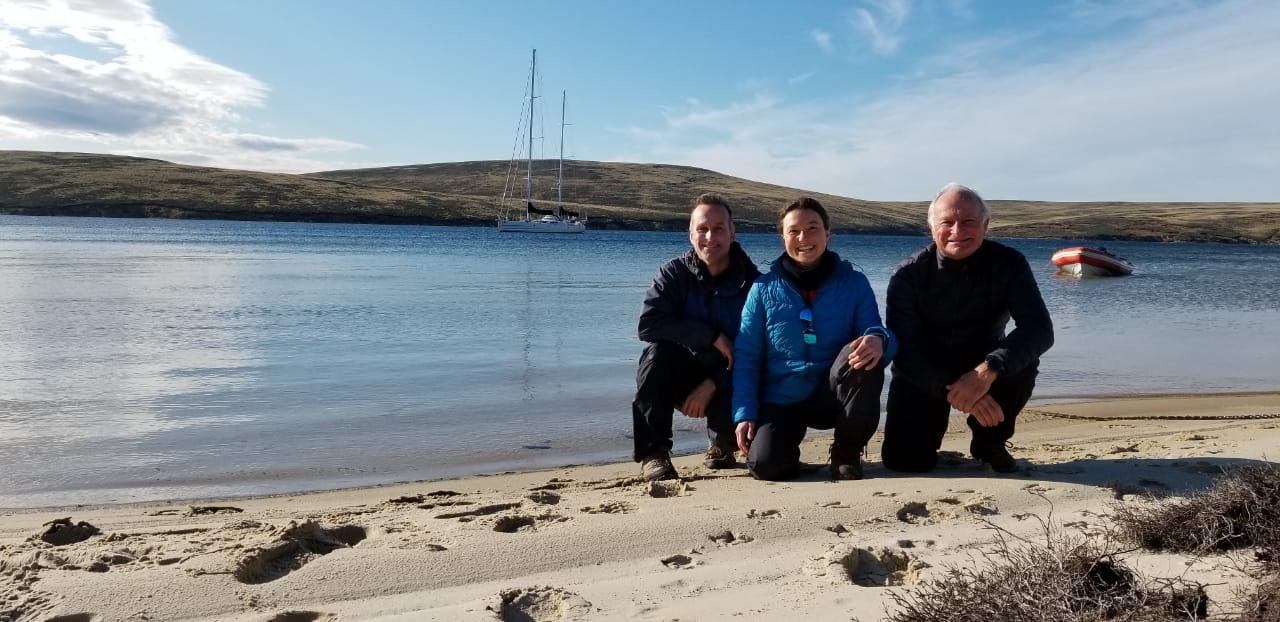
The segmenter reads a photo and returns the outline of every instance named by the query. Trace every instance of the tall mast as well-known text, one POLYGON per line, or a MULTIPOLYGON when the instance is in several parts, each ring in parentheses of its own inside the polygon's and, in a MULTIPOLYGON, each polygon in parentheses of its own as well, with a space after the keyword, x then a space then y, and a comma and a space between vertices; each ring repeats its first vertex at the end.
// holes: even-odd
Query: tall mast
POLYGON ((530 94, 529 105, 529 124, 527 174, 526 217, 527 220, 529 216, 528 208, 531 204, 532 190, 532 156, 534 112, 534 96, 536 65, 536 47, 532 53, 529 94, 530 94))
POLYGON ((565 104, 566 98, 565 91, 562 90, 562 115, 560 131, 560 149, 559 166, 557 186, 557 201, 558 205, 563 206, 563 173, 564 151, 565 104))

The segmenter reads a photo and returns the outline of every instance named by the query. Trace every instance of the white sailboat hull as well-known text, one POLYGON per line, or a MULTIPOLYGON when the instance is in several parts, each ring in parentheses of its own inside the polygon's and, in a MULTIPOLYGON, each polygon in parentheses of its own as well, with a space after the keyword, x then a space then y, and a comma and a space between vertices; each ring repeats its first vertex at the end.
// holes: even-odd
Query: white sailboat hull
POLYGON ((515 220, 501 219, 498 225, 498 231, 506 233, 548 233, 571 234, 582 234, 586 229, 585 224, 577 221, 551 220, 515 220))

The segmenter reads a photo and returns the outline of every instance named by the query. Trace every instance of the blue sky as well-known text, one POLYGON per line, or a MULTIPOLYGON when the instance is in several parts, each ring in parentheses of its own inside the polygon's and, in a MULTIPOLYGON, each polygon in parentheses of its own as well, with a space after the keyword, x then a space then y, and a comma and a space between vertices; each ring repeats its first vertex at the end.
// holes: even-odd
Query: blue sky
MULTIPOLYGON (((569 93, 568 153, 581 159, 682 164, 792 187, 876 200, 926 200, 947 181, 963 181, 991 198, 1061 200, 1280 201, 1280 2, 1269 0, 1046 0, 640 1, 37 0, 0 0, 0 148, 135 154, 200 165, 289 172, 511 157, 531 49, 537 47, 544 103, 555 109, 561 89, 569 93)), ((541 125, 546 155, 556 153, 557 111, 541 125)))

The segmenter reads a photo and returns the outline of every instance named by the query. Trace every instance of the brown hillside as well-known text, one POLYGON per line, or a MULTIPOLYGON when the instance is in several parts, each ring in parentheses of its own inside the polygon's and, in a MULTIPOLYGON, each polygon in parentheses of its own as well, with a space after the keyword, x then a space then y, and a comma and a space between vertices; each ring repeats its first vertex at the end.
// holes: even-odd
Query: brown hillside
MULTIPOLYGON (((0 151, 0 213, 58 215, 488 225, 497 217, 499 197, 508 178, 508 161, 488 161, 417 165, 288 175, 181 165, 158 160, 96 154, 0 151)), ((684 229, 690 200, 700 192, 718 192, 731 199, 741 230, 771 230, 776 208, 805 191, 727 176, 703 169, 682 166, 574 161, 566 169, 566 206, 588 213, 591 228, 684 229)), ((1216 241, 1280 243, 1280 203, 1069 203, 993 200, 993 233, 1003 237, 1216 241)), ((918 234, 924 231, 925 202, 875 202, 810 192, 831 210, 834 228, 845 232, 918 234)), ((535 161, 535 202, 552 201, 553 161, 535 161)), ((524 184, 524 170, 514 172, 516 185, 524 184)))

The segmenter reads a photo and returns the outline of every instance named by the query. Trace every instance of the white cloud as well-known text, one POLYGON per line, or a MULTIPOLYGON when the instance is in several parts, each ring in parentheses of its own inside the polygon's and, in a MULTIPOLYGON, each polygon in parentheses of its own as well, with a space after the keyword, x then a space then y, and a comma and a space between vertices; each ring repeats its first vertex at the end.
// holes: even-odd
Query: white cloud
POLYGON ((163 152, 189 155, 180 161, 239 166, 243 163, 269 161, 290 171, 311 165, 306 153, 340 151, 360 147, 348 142, 321 138, 295 139, 244 134, 236 129, 242 110, 263 106, 268 88, 258 80, 205 58, 177 43, 172 32, 156 19, 146 0, 1 0, 0 5, 0 138, 49 144, 90 144, 119 153, 163 152), (264 151, 276 154, 274 158, 263 158, 264 151))
POLYGON ((911 9, 910 0, 864 0, 865 8, 855 8, 851 14, 851 23, 855 30, 865 36, 874 53, 884 56, 891 55, 896 52, 902 41, 900 30, 906 21, 911 9))
POLYGON ((831 53, 834 51, 833 41, 833 37, 831 33, 819 29, 815 29, 810 32, 810 36, 813 40, 824 52, 831 53))
MULTIPOLYGON (((963 73, 919 78, 871 97, 802 101, 762 96, 718 110, 706 105, 647 135, 648 160, 676 162, 796 187, 870 199, 923 200, 944 183, 955 180, 974 186, 990 197, 1065 200, 1276 200, 1275 171, 1280 169, 1280 88, 1280 43, 1272 26, 1280 21, 1280 4, 1243 1, 1208 6, 1150 20, 1123 41, 1080 43, 1049 61, 1017 66, 1001 44, 990 46, 992 54, 963 73)), ((985 46, 969 43, 966 50, 980 50, 985 46)))

